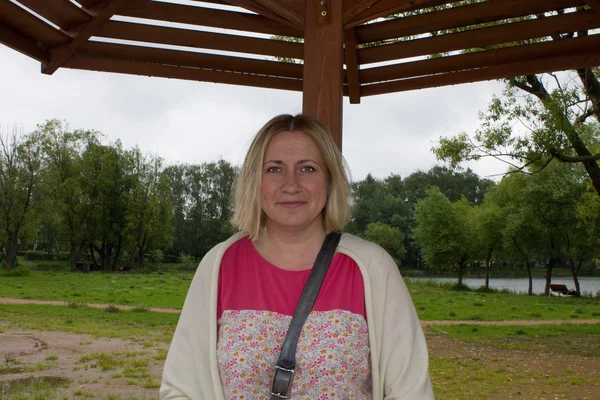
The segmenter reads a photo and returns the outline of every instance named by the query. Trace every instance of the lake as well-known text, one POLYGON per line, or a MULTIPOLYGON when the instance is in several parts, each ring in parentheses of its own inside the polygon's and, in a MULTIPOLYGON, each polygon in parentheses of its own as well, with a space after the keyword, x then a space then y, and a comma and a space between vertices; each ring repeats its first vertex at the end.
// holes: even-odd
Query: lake
MULTIPOLYGON (((506 289, 519 293, 527 293, 528 287, 528 278, 490 278, 490 288, 501 290, 506 289)), ((600 277, 580 277, 579 280, 581 291, 583 294, 590 293, 595 296, 600 290, 600 277)), ((485 279, 481 278, 464 278, 463 283, 469 287, 475 289, 485 285, 485 279)), ((543 294, 545 286, 545 278, 533 278, 533 292, 536 294, 543 294)), ((552 284, 565 284, 570 289, 574 289, 575 287, 572 277, 557 277, 552 279, 552 284)), ((442 282, 457 282, 457 278, 411 278, 414 280, 424 279, 429 281, 429 279, 442 282)))

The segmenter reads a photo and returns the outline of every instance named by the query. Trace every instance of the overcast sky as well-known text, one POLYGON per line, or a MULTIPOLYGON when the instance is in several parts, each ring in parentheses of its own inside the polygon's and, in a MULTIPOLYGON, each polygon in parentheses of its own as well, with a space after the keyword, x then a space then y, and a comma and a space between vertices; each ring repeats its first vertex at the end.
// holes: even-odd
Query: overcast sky
MULTIPOLYGON (((0 44, 0 124, 5 128, 18 124, 27 133, 48 119, 57 118, 67 121, 71 129, 83 128, 101 131, 109 141, 120 139, 127 148, 138 145, 142 150, 159 155, 168 163, 203 163, 223 158, 237 165, 241 163, 250 141, 258 129, 273 116, 283 113, 300 113, 302 106, 301 93, 220 84, 61 69, 50 76, 40 73, 40 63, 0 44)), ((465 132, 472 133, 478 125, 477 113, 486 107, 493 93, 500 93, 503 84, 493 81, 362 98, 359 105, 350 105, 345 98, 343 125, 343 153, 351 169, 353 180, 362 180, 369 172, 381 179, 393 173, 405 177, 419 169, 427 170, 437 163, 430 149, 440 136, 465 132)), ((504 172, 504 165, 488 161, 468 164, 481 177, 504 172)))

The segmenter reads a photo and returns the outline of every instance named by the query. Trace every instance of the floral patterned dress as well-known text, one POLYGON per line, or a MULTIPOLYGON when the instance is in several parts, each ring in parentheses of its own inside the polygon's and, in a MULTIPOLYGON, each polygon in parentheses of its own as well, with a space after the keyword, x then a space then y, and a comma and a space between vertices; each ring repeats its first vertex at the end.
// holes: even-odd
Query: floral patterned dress
MULTIPOLYGON (((280 269, 262 258, 249 239, 244 238, 228 249, 223 258, 219 278, 218 313, 218 343, 217 354, 220 375, 226 399, 270 399, 270 386, 274 368, 291 319, 310 271, 288 271, 280 269)), ((363 278, 356 263, 348 256, 338 253, 334 257, 314 307, 305 324, 298 343, 296 358, 296 375, 292 388, 292 399, 372 399, 372 391, 369 339, 366 319, 363 278)))

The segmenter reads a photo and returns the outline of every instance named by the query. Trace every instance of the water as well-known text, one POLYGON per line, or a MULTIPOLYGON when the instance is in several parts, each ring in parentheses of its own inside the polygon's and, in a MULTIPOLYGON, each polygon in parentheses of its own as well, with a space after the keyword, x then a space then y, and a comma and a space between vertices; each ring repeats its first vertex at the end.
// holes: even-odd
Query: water
MULTIPOLYGON (((528 278, 490 278, 489 288, 501 290, 506 289, 518 293, 527 293, 528 289, 528 278)), ((581 292, 584 294, 590 293, 595 296, 600 290, 600 277, 580 277, 579 280, 581 292)), ((485 285, 485 279, 481 278, 464 278, 463 283, 469 287, 475 289, 485 285)), ((545 286, 545 278, 533 278, 533 293, 538 294, 543 294, 545 286)), ((552 278, 552 284, 565 284, 568 289, 575 289, 573 278, 567 277, 552 278)), ((433 280, 441 282, 457 282, 457 278, 423 278, 421 279, 433 280)))

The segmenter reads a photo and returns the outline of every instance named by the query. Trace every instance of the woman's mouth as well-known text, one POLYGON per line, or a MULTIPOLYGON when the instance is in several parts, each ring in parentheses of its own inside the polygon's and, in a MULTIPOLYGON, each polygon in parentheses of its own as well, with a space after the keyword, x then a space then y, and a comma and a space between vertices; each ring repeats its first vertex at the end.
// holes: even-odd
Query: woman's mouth
POLYGON ((300 207, 305 204, 307 203, 303 201, 287 201, 285 202, 280 202, 279 204, 282 206, 286 208, 290 208, 291 209, 300 207))

